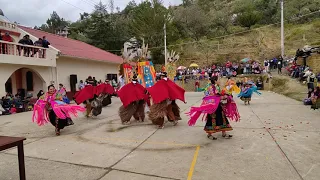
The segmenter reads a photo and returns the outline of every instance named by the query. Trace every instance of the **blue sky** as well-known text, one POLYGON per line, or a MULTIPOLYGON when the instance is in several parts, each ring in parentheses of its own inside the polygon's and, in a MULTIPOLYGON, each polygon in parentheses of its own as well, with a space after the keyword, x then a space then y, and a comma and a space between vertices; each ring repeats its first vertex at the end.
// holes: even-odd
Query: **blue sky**
MULTIPOLYGON (((99 3, 99 0, 15 0, 11 1, 5 0, 0 0, 1 8, 8 19, 13 22, 15 21, 23 25, 32 27, 36 25, 41 25, 47 20, 49 16, 52 11, 56 11, 59 15, 59 16, 71 21, 75 21, 79 18, 79 14, 84 12, 91 12, 93 8, 93 4, 99 3)), ((114 6, 123 9, 130 0, 114 0, 114 6)), ((163 0, 163 3, 167 6, 172 5, 176 5, 181 4, 182 0, 163 0)), ((100 0, 105 4, 109 2, 109 0, 100 0)), ((142 0, 134 0, 138 3, 142 0)))

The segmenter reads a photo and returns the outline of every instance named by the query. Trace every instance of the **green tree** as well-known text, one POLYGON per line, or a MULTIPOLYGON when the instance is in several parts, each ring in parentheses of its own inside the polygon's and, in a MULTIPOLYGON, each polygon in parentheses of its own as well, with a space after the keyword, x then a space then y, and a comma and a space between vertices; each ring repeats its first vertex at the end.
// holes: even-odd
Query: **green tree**
POLYGON ((162 58, 162 51, 165 49, 162 47, 164 44, 164 24, 166 24, 167 35, 168 43, 175 40, 177 36, 176 37, 176 32, 172 22, 172 15, 168 9, 164 7, 160 0, 153 0, 151 1, 145 1, 133 8, 130 14, 131 19, 130 26, 130 34, 135 37, 146 40, 144 41, 149 44, 149 47, 153 48, 151 52, 152 52, 152 57, 155 63, 164 63, 164 58, 162 58))
POLYGON ((196 4, 186 7, 181 7, 177 8, 174 12, 174 19, 175 23, 179 30, 182 35, 187 38, 189 37, 195 39, 193 40, 198 40, 202 37, 208 35, 210 31, 210 27, 212 24, 208 13, 205 12, 196 4))
POLYGON ((65 20, 65 19, 60 17, 54 10, 52 14, 50 14, 50 18, 46 21, 47 27, 46 27, 42 25, 41 28, 43 30, 48 32, 56 34, 54 33, 58 32, 56 31, 67 26, 71 23, 65 20))
POLYGON ((280 10, 280 5, 279 0, 272 0, 274 1, 266 0, 259 0, 254 2, 255 8, 257 10, 260 12, 261 12, 261 16, 262 16, 259 23, 262 24, 268 24, 278 22, 280 16, 278 17, 280 10))
POLYGON ((254 0, 240 0, 235 3, 236 8, 235 9, 235 13, 237 14, 237 18, 236 20, 238 24, 249 29, 254 25, 258 23, 262 18, 263 16, 261 12, 257 10, 257 8, 254 0))

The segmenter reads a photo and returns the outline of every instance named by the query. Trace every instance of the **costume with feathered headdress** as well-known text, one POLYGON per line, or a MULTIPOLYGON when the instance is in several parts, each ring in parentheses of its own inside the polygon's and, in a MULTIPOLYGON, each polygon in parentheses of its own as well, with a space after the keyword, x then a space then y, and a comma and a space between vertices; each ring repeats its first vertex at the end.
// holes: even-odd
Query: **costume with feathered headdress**
MULTIPOLYGON (((205 96, 200 107, 191 107, 190 111, 187 113, 191 119, 188 122, 189 126, 194 126, 201 115, 206 118, 206 124, 204 129, 208 135, 208 138, 212 137, 213 139, 217 139, 212 136, 213 133, 231 131, 232 128, 229 122, 228 118, 236 122, 240 120, 240 116, 236 104, 231 96, 224 90, 220 91, 220 87, 213 82, 210 86, 206 87, 205 96)), ((226 138, 226 133, 222 135, 226 138)), ((228 137, 232 137, 230 134, 228 137)))
POLYGON ((142 46, 138 51, 137 50, 139 60, 138 58, 137 69, 138 79, 140 80, 140 84, 146 88, 153 86, 156 82, 156 74, 153 63, 150 61, 148 60, 151 58, 150 51, 148 51, 148 44, 145 45, 144 40, 142 46))
POLYGON ((162 69, 162 72, 167 72, 167 75, 169 79, 174 79, 174 78, 176 75, 177 70, 176 63, 179 59, 180 58, 178 54, 177 55, 175 51, 170 51, 172 52, 168 52, 166 56, 167 58, 167 62, 166 66, 162 69))

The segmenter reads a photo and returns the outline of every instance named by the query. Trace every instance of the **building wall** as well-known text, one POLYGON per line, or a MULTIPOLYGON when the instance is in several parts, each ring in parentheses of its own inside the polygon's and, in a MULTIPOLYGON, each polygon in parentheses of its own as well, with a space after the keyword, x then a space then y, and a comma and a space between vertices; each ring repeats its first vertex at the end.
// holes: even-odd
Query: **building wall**
POLYGON ((33 95, 36 96, 36 94, 40 89, 44 89, 45 90, 47 86, 52 82, 50 81, 56 81, 56 77, 52 72, 51 67, 30 66, 19 65, 11 64, 0 64, 0 95, 1 97, 5 95, 6 94, 5 89, 5 84, 10 77, 12 78, 12 85, 13 93, 16 93, 16 89, 20 87, 15 86, 17 85, 18 76, 17 78, 18 73, 14 73, 19 69, 24 68, 28 68, 26 69, 22 69, 21 77, 22 83, 22 88, 26 88, 26 72, 30 69, 33 73, 34 88, 33 95))
POLYGON ((79 81, 81 80, 85 81, 85 79, 89 76, 96 77, 96 80, 100 80, 104 81, 106 79, 106 75, 109 74, 118 74, 118 72, 119 64, 110 63, 88 60, 86 60, 77 58, 73 58, 61 56, 57 60, 57 64, 58 84, 61 83, 66 87, 67 91, 70 91, 70 75, 72 74, 76 74, 78 83, 77 84, 77 91, 78 89, 79 81))

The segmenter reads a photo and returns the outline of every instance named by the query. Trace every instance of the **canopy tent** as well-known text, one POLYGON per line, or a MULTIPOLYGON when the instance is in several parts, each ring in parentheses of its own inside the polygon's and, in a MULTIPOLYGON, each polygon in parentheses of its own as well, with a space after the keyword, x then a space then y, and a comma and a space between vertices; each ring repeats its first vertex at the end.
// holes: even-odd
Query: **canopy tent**
POLYGON ((192 65, 191 63, 189 67, 199 67, 196 63, 192 63, 192 65))
POLYGON ((180 66, 176 69, 179 70, 183 70, 187 68, 183 66, 182 66, 180 66))
POLYGON ((241 62, 246 63, 250 61, 252 59, 248 58, 245 58, 241 60, 241 62))

